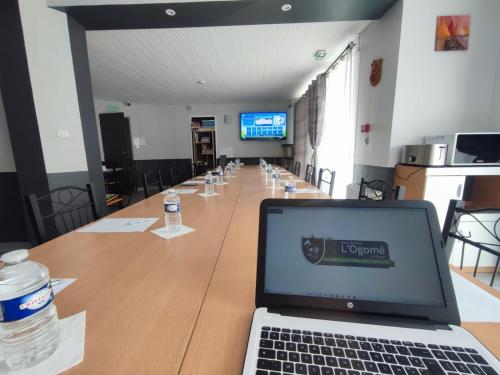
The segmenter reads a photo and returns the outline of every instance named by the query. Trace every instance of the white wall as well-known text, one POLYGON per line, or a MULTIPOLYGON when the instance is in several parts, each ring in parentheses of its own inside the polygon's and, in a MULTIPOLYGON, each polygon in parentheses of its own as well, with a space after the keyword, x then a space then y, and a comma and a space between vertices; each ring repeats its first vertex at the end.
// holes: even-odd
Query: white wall
POLYGON ((356 143, 355 164, 361 164, 383 166, 387 165, 388 152, 390 141, 396 82, 398 67, 399 42, 401 27, 401 18, 403 6, 403 2, 399 1, 379 20, 372 22, 360 35, 360 70, 358 92, 358 103, 356 128, 356 143), (379 57, 383 59, 382 79, 376 87, 372 87, 370 83, 371 62, 379 57), (366 123, 372 124, 369 143, 364 145, 364 136, 361 136, 360 129, 361 125, 366 123))
POLYGON ((0 172, 15 172, 16 170, 12 149, 11 144, 3 103, 2 97, 0 91, 0 172))
MULTIPOLYGON (((133 148, 134 160, 161 159, 191 158, 192 154, 191 147, 190 118, 198 116, 216 116, 216 138, 218 151, 221 147, 232 147, 234 156, 244 157, 267 156, 282 156, 281 142, 273 141, 241 141, 239 137, 239 113, 247 111, 289 111, 285 102, 269 103, 242 103, 193 105, 191 111, 186 110, 186 106, 176 105, 167 105, 163 106, 147 104, 133 103, 129 107, 120 102, 104 100, 95 98, 96 116, 107 111, 107 106, 111 104, 119 107, 130 119, 132 137, 145 137, 146 145, 138 149, 133 148), (224 114, 232 117, 232 124, 224 124, 224 114)), ((292 126, 290 117, 287 123, 292 126)))
MULTIPOLYGON (((391 139, 391 149, 387 166, 392 166, 400 160, 401 145, 422 143, 422 137, 427 135, 444 134, 463 131, 489 131, 496 72, 499 66, 500 0, 422 0, 404 2, 396 91, 391 139), (440 15, 462 15, 471 15, 471 32, 468 51, 434 52, 436 17, 440 15)), ((499 101, 494 106, 498 108, 499 101)))
POLYGON ((490 130, 495 131, 500 131, 500 54, 498 58, 496 77, 494 92, 492 96, 491 110, 490 117, 490 130))
MULTIPOLYGON (((233 156, 246 157, 259 157, 282 156, 282 149, 281 145, 286 142, 274 141, 252 140, 244 141, 240 140, 240 121, 239 117, 241 112, 276 111, 290 112, 286 102, 272 102, 268 103, 242 103, 220 104, 214 104, 217 128, 217 147, 233 147, 233 156), (232 118, 232 124, 224 124, 224 115, 230 115, 232 118)), ((288 128, 294 127, 290 119, 290 114, 288 114, 287 119, 288 128)), ((287 140, 293 139, 293 135, 287 134, 287 140)), ((193 106, 193 110, 196 111, 196 106, 193 106)))
POLYGON ((79 171, 87 171, 87 166, 78 101, 77 96, 66 14, 46 7, 45 0, 19 0, 19 6, 32 88, 42 147, 47 173, 79 171), (69 138, 57 138, 56 134, 58 129, 69 131, 69 138))

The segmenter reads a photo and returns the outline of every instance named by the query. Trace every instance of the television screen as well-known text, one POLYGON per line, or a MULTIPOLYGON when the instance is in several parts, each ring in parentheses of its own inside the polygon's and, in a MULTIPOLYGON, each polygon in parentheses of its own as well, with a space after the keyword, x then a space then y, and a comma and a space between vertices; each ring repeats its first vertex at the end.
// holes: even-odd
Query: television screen
POLYGON ((286 139, 287 133, 287 112, 249 112, 249 113, 240 113, 240 139, 245 140, 272 139, 286 139))

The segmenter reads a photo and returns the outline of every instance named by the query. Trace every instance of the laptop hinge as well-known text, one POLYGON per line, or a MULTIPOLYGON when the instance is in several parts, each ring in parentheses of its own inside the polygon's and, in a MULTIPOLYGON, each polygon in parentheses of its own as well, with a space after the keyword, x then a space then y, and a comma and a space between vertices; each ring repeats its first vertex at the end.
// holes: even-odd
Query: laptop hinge
POLYGON ((445 324, 432 322, 426 319, 403 316, 365 313, 347 313, 339 311, 297 308, 293 307, 282 307, 278 309, 267 308, 269 312, 279 314, 285 316, 305 318, 347 322, 351 323, 370 324, 395 327, 434 330, 451 330, 451 327, 445 324))

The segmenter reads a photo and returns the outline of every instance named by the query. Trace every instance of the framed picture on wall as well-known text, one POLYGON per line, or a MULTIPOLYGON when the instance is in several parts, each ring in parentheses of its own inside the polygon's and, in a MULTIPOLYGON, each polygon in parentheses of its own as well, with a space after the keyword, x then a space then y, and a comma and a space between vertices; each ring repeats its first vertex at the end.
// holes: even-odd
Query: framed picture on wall
POLYGON ((447 51, 466 50, 468 49, 470 30, 470 15, 456 15, 454 16, 437 16, 436 26, 435 51, 447 51))

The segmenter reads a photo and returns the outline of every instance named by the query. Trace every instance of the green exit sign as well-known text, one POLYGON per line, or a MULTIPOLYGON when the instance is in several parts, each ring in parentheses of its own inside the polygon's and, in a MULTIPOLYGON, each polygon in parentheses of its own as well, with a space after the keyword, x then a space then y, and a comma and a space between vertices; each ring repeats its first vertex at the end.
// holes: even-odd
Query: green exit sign
POLYGON ((121 109, 119 105, 108 104, 107 107, 107 111, 108 113, 112 113, 121 112, 121 109))

